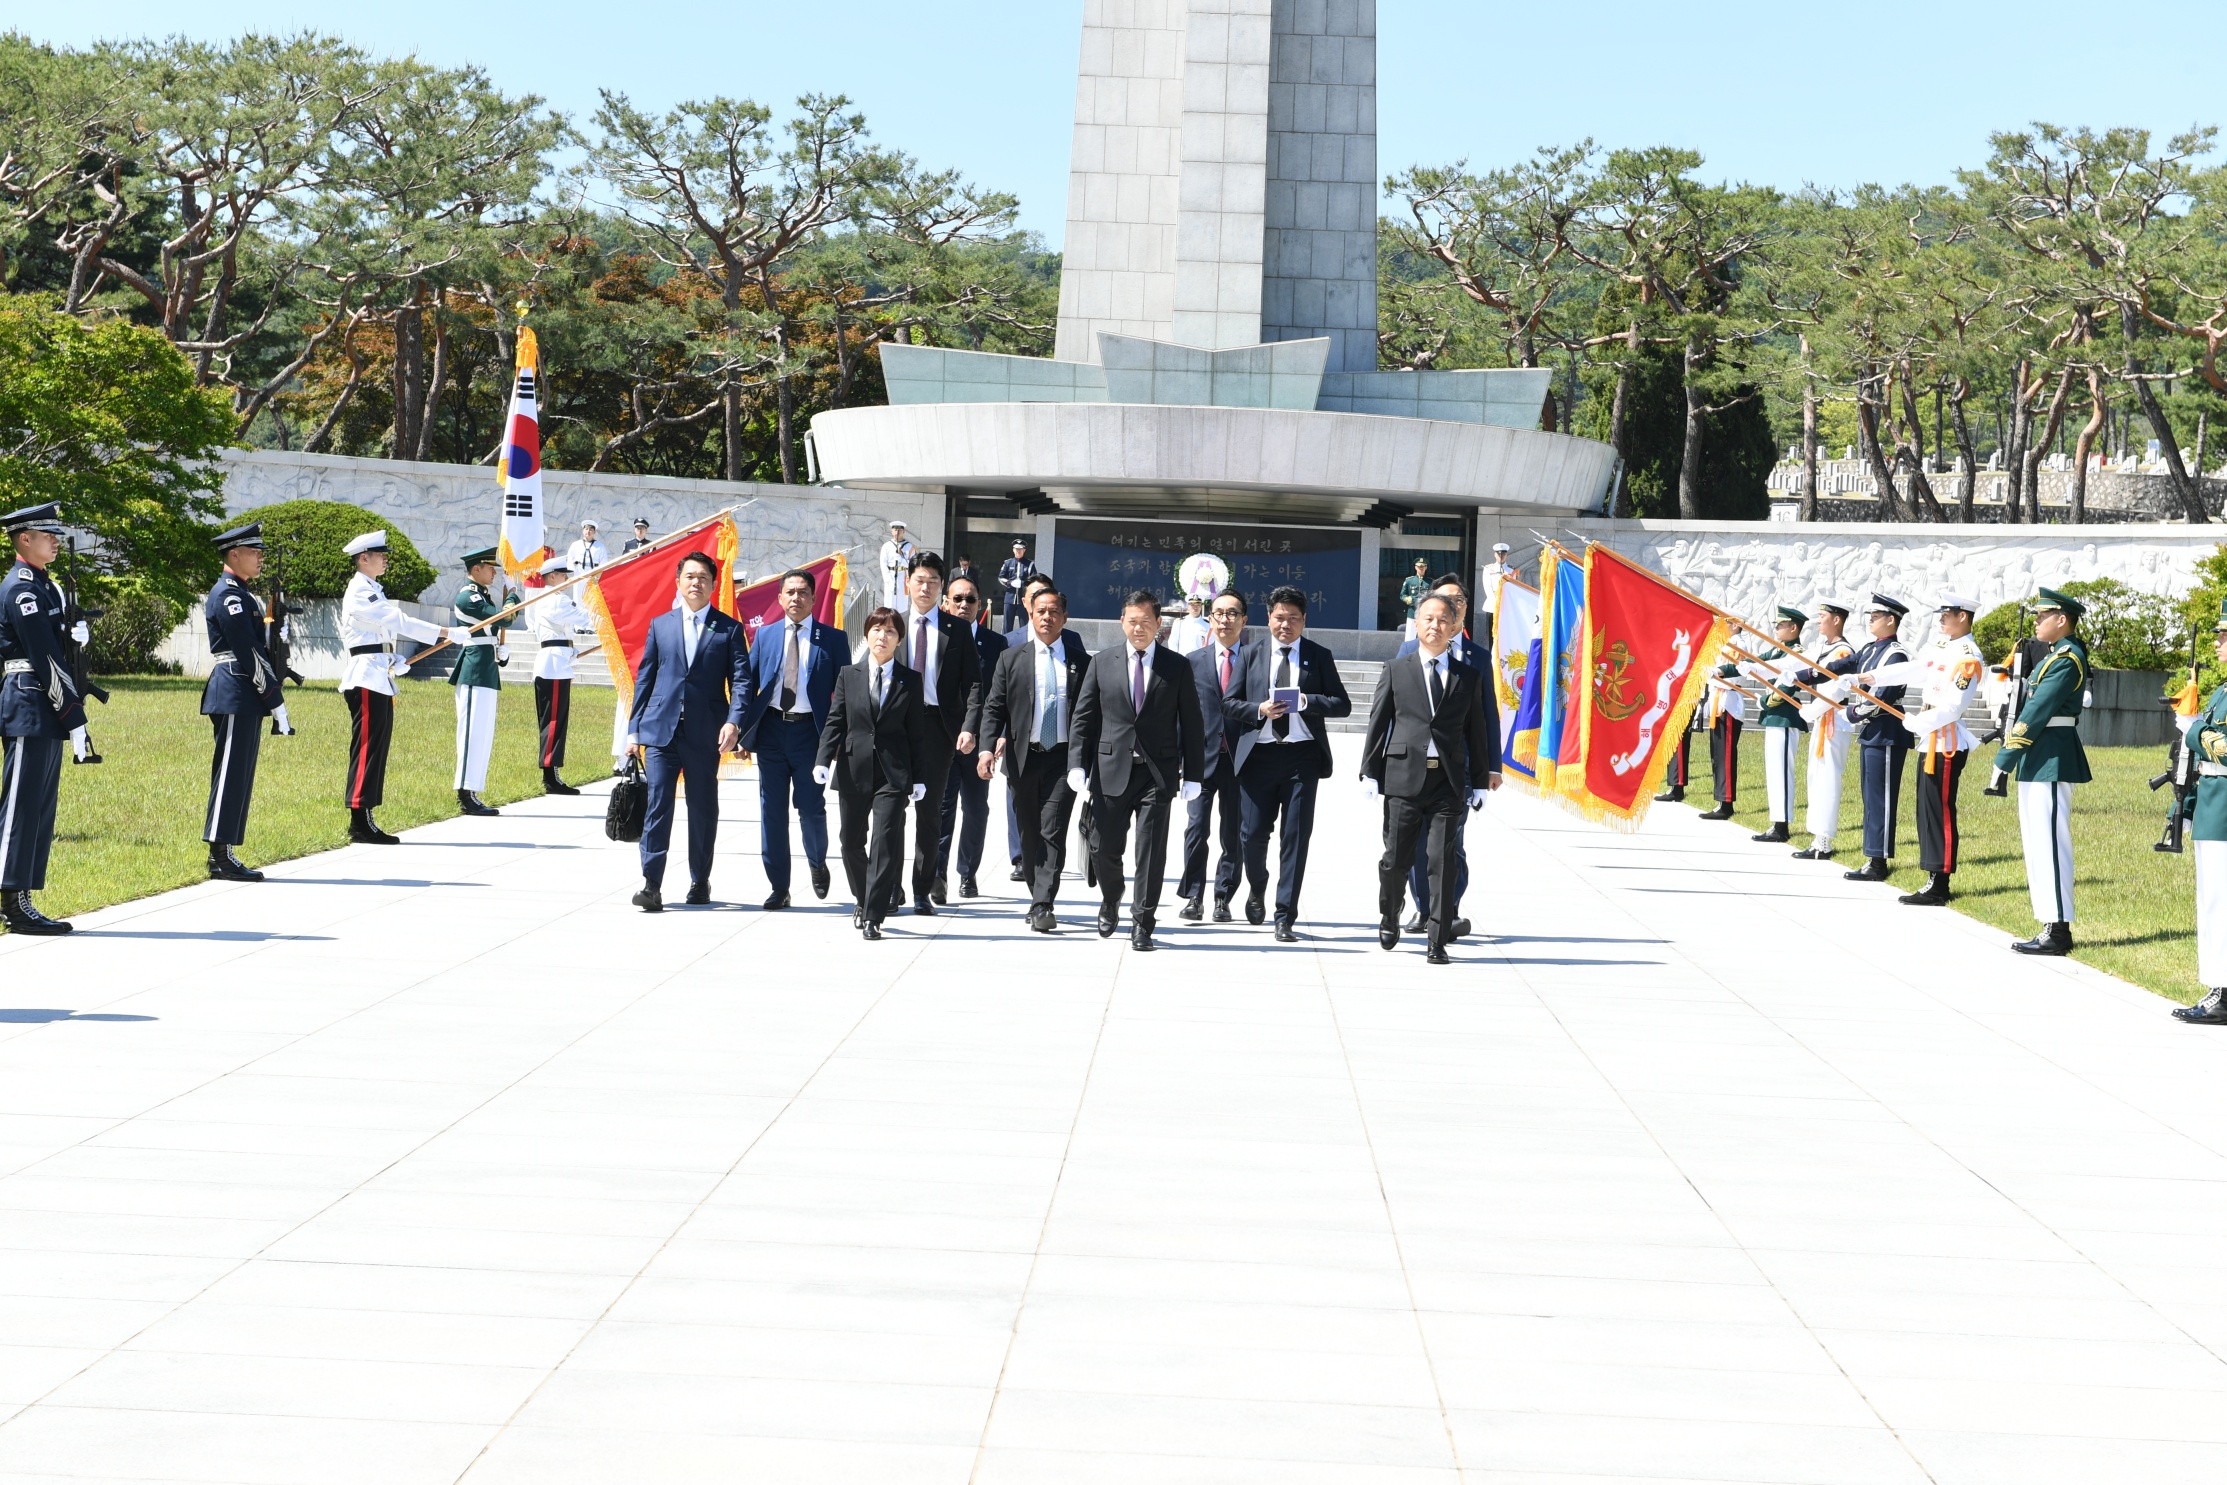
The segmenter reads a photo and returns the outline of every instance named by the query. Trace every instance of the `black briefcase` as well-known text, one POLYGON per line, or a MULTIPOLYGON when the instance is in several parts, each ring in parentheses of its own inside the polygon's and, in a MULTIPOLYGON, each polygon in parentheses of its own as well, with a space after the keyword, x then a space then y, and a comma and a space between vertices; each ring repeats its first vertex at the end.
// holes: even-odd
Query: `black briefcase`
POLYGON ((607 837, 616 842, 638 843, 644 831, 647 787, 638 755, 630 752, 609 797, 605 825, 607 837))

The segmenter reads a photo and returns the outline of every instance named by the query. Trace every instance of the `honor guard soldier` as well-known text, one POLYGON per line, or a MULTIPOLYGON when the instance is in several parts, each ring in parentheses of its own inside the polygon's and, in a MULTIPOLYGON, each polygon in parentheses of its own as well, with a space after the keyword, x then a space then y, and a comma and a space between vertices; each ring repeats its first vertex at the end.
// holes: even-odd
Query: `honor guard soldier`
MULTIPOLYGON (((2216 689, 2188 726, 2185 740, 2197 764, 2190 822, 2196 875, 2197 965, 2199 983, 2207 987, 2206 995, 2194 1005, 2174 1009, 2174 1018, 2197 1024, 2227 1024, 2227 684, 2216 689)), ((2215 656, 2227 666, 2227 601, 2223 601, 2221 613, 2215 625, 2215 656)))
POLYGON ((1737 673, 1739 666, 1727 663, 1707 677, 1704 705, 1712 771, 1712 792, 1717 804, 1699 818, 1711 820, 1733 819, 1738 783, 1738 738, 1743 724, 1742 693, 1731 686, 1729 679, 1737 673))
POLYGON ((66 601, 46 570, 59 552, 64 531, 58 503, 45 503, 0 517, 11 539, 15 560, 0 588, 0 915, 12 933, 39 935, 67 934, 73 925, 45 917, 32 903, 31 893, 42 890, 55 827, 63 740, 70 739, 82 755, 88 752, 83 704, 64 658, 66 601))
POLYGON ((240 863, 232 849, 243 841, 259 756, 262 717, 271 715, 274 735, 293 735, 283 698, 283 678, 269 656, 265 608, 247 585, 260 575, 264 557, 260 522, 229 530, 214 539, 225 568, 204 603, 204 617, 213 666, 204 688, 200 711, 213 723, 214 747, 204 838, 208 845, 208 872, 213 879, 248 882, 263 881, 263 874, 240 863))
POLYGON ((408 672, 409 661, 389 648, 392 641, 405 636, 429 644, 453 637, 450 630, 410 616, 386 595, 378 580, 388 565, 387 533, 383 530, 362 534, 342 547, 357 568, 344 593, 339 622, 340 637, 349 658, 339 686, 351 714, 351 738, 346 772, 345 799, 351 815, 349 837, 355 843, 397 844, 398 838, 378 828, 373 812, 383 801, 383 784, 392 732, 396 677, 408 672))
POLYGON ((1807 725, 1802 716, 1792 676, 1802 667, 1788 655, 1809 620, 1806 614, 1790 606, 1778 605, 1774 628, 1775 645, 1763 647, 1754 660, 1739 667, 1742 673, 1761 687, 1758 725, 1762 732, 1763 759, 1770 824, 1766 832, 1751 837, 1758 843, 1784 843, 1790 840, 1796 766, 1807 725))
POLYGON ((2085 606, 2059 591, 2042 586, 2037 603, 2036 634, 2050 649, 2030 677, 2027 698, 1993 763, 1997 776, 2016 779, 2020 829, 2033 912, 2044 927, 2033 938, 2011 945, 2020 953, 2061 956, 2072 949, 2074 865, 2070 825, 2073 786, 2092 779, 2077 729, 2090 671, 2087 648, 2074 632, 2085 606))
POLYGON ((1977 602, 1954 592, 1938 597, 1939 633, 1914 659, 1864 672, 1859 679, 1870 689, 1893 682, 1916 688, 1920 707, 1911 711, 1903 727, 1917 744, 1921 760, 1916 789, 1916 822, 1920 845, 1920 867, 1929 875, 1925 889, 1899 898, 1904 905, 1945 905, 1950 899, 1950 878, 1956 870, 1960 841, 1956 791, 1976 740, 1960 719, 1985 670, 1985 658, 1971 634, 1977 602))
MULTIPOLYGON (((1901 686, 1889 686, 1869 694, 1877 700, 1858 698, 1847 703, 1848 716, 1855 729, 1860 761, 1861 828, 1864 865, 1843 875, 1847 880, 1886 881, 1890 874, 1889 862, 1894 852, 1900 786, 1911 739, 1899 720, 1879 705, 1898 706, 1904 692, 1901 686)), ((1864 612, 1871 639, 1847 659, 1830 663, 1827 668, 1840 677, 1878 670, 1910 659, 1899 638, 1899 626, 1908 606, 1886 595, 1873 594, 1864 612)))
MULTIPOLYGON (((1805 693, 1800 714, 1811 730, 1805 745, 1807 800, 1805 827, 1813 837, 1810 846, 1792 853, 1796 859, 1828 860, 1833 856, 1845 767, 1855 729, 1843 707, 1821 696, 1805 693)), ((1828 669, 1799 671, 1795 678, 1799 685, 1822 688, 1835 681, 1831 666, 1852 659, 1855 652, 1842 633, 1852 606, 1837 601, 1817 601, 1819 636, 1810 657, 1828 669)))
POLYGON ((500 813, 480 800, 494 741, 501 682, 500 666, 509 658, 505 636, 512 618, 497 618, 504 607, 494 585, 500 571, 497 547, 467 553, 463 559, 468 579, 455 596, 453 609, 459 632, 459 655, 448 679, 455 690, 457 719, 455 787, 457 803, 464 815, 493 816, 500 813))
MULTIPOLYGON (((546 794, 568 796, 581 792, 563 780, 558 771, 564 766, 577 642, 582 637, 592 638, 598 632, 592 617, 567 589, 535 600, 525 611, 529 633, 537 643, 534 686, 537 721, 537 751, 546 794)), ((544 580, 570 575, 569 558, 559 554, 548 559, 539 570, 544 580)))

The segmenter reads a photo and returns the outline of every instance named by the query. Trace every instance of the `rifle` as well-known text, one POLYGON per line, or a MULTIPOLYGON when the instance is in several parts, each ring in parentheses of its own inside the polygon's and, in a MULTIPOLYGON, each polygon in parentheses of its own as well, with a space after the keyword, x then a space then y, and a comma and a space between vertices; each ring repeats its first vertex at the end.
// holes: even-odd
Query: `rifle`
MULTIPOLYGON (((2152 846, 2156 852, 2183 854, 2185 826, 2190 813, 2195 785, 2194 757, 2185 732, 2177 727, 2169 745, 2168 770, 2147 782, 2152 792, 2170 783, 2172 787, 2168 817, 2162 838, 2152 846)), ((2196 686, 2199 666, 2199 627, 2192 625, 2191 639, 2190 686, 2196 686)))
POLYGON ((2022 601, 2018 607, 2018 623, 2005 667, 2006 673, 2012 684, 1994 718, 1994 725, 1986 734, 1976 739, 1980 743, 1995 742, 2005 737, 2023 705, 2024 697, 2023 662, 2023 637, 2026 621, 2026 607, 2022 601))
MULTIPOLYGON (((76 542, 74 536, 68 539, 69 562, 65 572, 63 626, 61 653, 70 680, 80 697, 98 700, 104 705, 110 700, 110 693, 90 680, 83 648, 75 637, 76 627, 82 623, 87 625, 103 616, 103 610, 85 610, 78 601, 76 542)), ((72 754, 72 763, 96 765, 104 761, 93 743, 88 726, 85 732, 85 750, 82 755, 72 754)))

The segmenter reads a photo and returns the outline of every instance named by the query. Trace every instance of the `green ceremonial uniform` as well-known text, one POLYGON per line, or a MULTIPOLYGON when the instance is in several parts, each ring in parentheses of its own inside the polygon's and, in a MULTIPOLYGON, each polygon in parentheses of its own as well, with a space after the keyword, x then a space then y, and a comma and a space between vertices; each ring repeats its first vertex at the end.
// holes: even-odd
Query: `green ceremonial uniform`
POLYGON ((2227 772, 2213 774, 2205 765, 2227 769, 2227 684, 2215 690, 2189 728, 2189 744, 2194 748, 2198 769, 2190 819, 2192 840, 2227 842, 2227 772))
MULTIPOLYGON (((450 676, 451 685, 501 689, 500 666, 494 644, 464 646, 450 676)), ((458 592, 453 605, 459 626, 469 626, 493 618, 503 607, 486 586, 468 581, 458 592)), ((500 642, 513 621, 510 617, 476 631, 475 637, 491 637, 500 642)))
MULTIPOLYGON (((1761 704, 1757 725, 1768 728, 1791 728, 1807 732, 1809 724, 1802 719, 1798 705, 1782 699, 1778 693, 1794 694, 1791 680, 1781 683, 1775 675, 1771 680, 1775 689, 1760 690, 1761 704)), ((1757 652, 1757 663, 1773 665, 1789 658, 1786 651, 1775 646, 1767 646, 1757 652)), ((1720 674, 1737 673, 1738 666, 1720 668, 1720 674)))
POLYGON ((1424 577, 1411 575, 1403 583, 1400 590, 1400 597, 1408 617, 1412 619, 1418 604, 1429 591, 1427 581, 1424 577))
POLYGON ((2093 778, 2077 729, 2089 673, 2087 647, 2075 636, 2056 641, 2030 678, 2027 700, 1994 760, 1994 767, 2023 783, 2087 783, 2093 778))

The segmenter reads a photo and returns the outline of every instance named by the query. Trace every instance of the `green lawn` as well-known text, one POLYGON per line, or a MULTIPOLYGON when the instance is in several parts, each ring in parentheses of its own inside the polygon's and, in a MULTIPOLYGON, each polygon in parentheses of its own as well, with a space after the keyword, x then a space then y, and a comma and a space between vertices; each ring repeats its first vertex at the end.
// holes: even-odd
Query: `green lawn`
MULTIPOLYGON (((206 847, 202 841, 211 755, 212 725, 198 713, 201 682, 187 678, 104 678, 113 701, 90 706, 90 730, 105 760, 100 766, 63 766, 57 834, 41 909, 58 918, 206 879, 206 847)), ((251 866, 300 856, 344 845, 348 813, 340 801, 350 726, 346 706, 330 682, 314 683, 287 691, 293 737, 264 736, 247 841, 237 852, 251 866)), ((445 682, 404 679, 400 687, 381 824, 394 831, 454 816, 454 692, 445 682)), ((531 681, 504 687, 486 800, 497 805, 541 792, 531 681)), ((575 688, 567 775, 574 783, 606 774, 614 692, 608 687, 575 688)))
MULTIPOLYGON (((2165 768, 2166 750, 2158 747, 2089 749, 2094 782, 2074 789, 2075 958, 2185 1004, 2202 995, 2195 978, 2193 855, 2154 852, 2168 807, 2166 791, 2148 792, 2147 779, 2165 768)), ((2035 932, 2020 847, 2015 799, 1983 796, 1995 747, 1986 744, 1975 755, 1959 787, 1959 819, 1965 837, 1951 904, 1974 918, 2024 938, 2035 932)), ((1754 834, 1767 828, 1760 738, 1751 727, 1741 734, 1740 795, 1735 819, 1715 828, 1754 834)), ((1919 776, 1920 760, 1914 752, 1906 769, 1897 826, 1893 884, 1905 893, 1925 885, 1918 863, 1913 782, 1919 776)), ((1820 873, 1861 865, 1857 757, 1853 750, 1844 777, 1836 863, 1815 866, 1820 873)), ((1706 740, 1696 737, 1690 802, 1710 807, 1706 740)), ((1757 845, 1756 850, 1789 850, 1809 844, 1802 827, 1807 798, 1806 769, 1798 771, 1794 842, 1785 847, 1757 845)))

